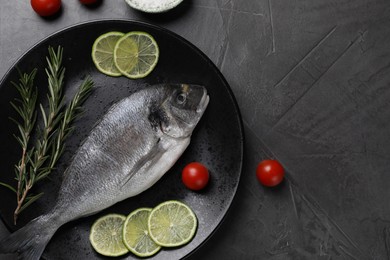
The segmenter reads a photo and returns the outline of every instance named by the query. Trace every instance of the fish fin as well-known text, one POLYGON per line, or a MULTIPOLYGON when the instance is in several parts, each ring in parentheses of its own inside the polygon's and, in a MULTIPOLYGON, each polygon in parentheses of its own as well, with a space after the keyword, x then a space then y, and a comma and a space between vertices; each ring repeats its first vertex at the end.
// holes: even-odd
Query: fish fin
POLYGON ((151 163, 152 164, 159 159, 162 155, 164 151, 161 151, 161 149, 158 149, 160 139, 159 139, 154 146, 150 153, 142 157, 134 166, 129 174, 125 179, 121 187, 121 189, 131 180, 135 173, 137 173, 144 165, 150 161, 151 163), (149 159, 152 158, 151 160, 149 159))
POLYGON ((16 254, 18 255, 17 259, 30 260, 39 260, 47 244, 57 229, 47 223, 50 218, 46 216, 42 216, 33 220, 25 226, 17 231, 4 238, 0 242, 0 254, 16 254))

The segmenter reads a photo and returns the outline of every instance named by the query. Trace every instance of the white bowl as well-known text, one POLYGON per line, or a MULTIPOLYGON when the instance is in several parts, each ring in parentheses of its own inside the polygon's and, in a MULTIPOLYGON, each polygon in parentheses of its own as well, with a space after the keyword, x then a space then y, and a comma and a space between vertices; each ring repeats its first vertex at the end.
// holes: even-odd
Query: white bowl
POLYGON ((137 10, 149 13, 158 13, 165 12, 175 7, 180 4, 183 0, 125 0, 126 3, 133 8, 137 10))

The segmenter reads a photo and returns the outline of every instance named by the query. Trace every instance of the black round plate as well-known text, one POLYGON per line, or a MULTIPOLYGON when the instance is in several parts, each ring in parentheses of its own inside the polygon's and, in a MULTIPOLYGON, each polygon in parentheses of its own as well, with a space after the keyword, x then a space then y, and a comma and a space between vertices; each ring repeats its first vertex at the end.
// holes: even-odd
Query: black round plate
MULTIPOLYGON (((8 117, 17 117, 9 102, 19 96, 11 83, 19 80, 17 69, 23 72, 29 72, 34 68, 39 68, 35 83, 39 90, 38 102, 46 106, 47 79, 45 73, 47 50, 50 45, 56 48, 59 44, 64 48, 63 61, 66 71, 65 96, 67 102, 84 78, 89 74, 96 84, 93 93, 85 103, 85 110, 82 118, 76 122, 73 134, 67 141, 66 150, 55 171, 51 173, 50 177, 35 187, 35 192, 45 192, 44 196, 23 212, 16 227, 12 223, 12 213, 15 207, 15 194, 0 186, 0 207, 1 217, 11 231, 20 228, 33 218, 46 212, 53 207, 61 181, 61 176, 77 148, 97 121, 113 103, 148 85, 162 83, 185 83, 205 85, 210 95, 210 102, 205 114, 195 130, 189 147, 171 170, 153 187, 139 195, 119 203, 95 215, 68 223, 61 227, 50 241, 44 253, 44 259, 99 259, 103 257, 93 251, 88 238, 91 225, 99 216, 109 213, 128 214, 138 207, 153 207, 166 200, 174 199, 183 201, 193 209, 197 216, 199 224, 195 237, 189 244, 175 249, 164 249, 152 258, 159 259, 178 259, 186 256, 204 242, 213 232, 222 221, 231 203, 237 188, 242 168, 243 150, 243 130, 238 108, 231 90, 222 75, 211 61, 200 51, 186 40, 167 30, 150 24, 124 20, 101 20, 76 25, 54 34, 33 47, 17 61, 0 83, 0 144, 1 162, 0 181, 15 185, 14 176, 14 166, 20 158, 21 150, 12 134, 18 133, 16 126, 8 117), (113 77, 105 76, 96 69, 91 59, 91 48, 94 41, 99 35, 111 31, 129 32, 134 30, 149 32, 156 40, 160 49, 160 59, 154 71, 144 79, 133 80, 123 77, 113 77), (210 170, 211 180, 206 189, 200 192, 194 192, 185 188, 181 181, 181 169, 192 160, 204 163, 210 170)), ((130 253, 123 258, 138 258, 130 253)))

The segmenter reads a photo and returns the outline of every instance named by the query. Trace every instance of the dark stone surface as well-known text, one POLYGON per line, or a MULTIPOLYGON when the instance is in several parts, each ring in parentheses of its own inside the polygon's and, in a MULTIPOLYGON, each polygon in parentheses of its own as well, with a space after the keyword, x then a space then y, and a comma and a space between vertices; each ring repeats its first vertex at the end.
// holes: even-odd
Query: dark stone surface
POLYGON ((390 208, 388 204, 390 197, 390 155, 390 2, 386 0, 277 1, 273 0, 186 0, 176 9, 165 14, 149 15, 134 11, 122 1, 103 0, 100 5, 88 8, 75 1, 64 1, 61 13, 56 18, 42 19, 33 12, 28 1, 5 1, 0 6, 0 76, 4 75, 21 54, 43 38, 58 30, 79 22, 103 18, 125 18, 149 22, 162 26, 184 37, 204 52, 221 70, 236 96, 244 121, 246 141, 245 159, 241 182, 234 202, 224 222, 215 233, 190 259, 388 259, 390 252, 390 208), (258 161, 269 157, 277 158, 288 170, 288 179, 278 189, 267 189, 258 184, 254 174, 258 161))

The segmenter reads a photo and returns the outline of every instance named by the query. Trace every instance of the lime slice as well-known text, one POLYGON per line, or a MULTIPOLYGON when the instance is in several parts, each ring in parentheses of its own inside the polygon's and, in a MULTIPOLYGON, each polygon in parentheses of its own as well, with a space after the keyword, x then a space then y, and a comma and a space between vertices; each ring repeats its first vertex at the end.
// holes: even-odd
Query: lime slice
POLYGON ((113 55, 115 46, 117 42, 124 34, 120 32, 109 32, 102 35, 96 39, 93 45, 92 50, 92 59, 94 63, 98 70, 107 75, 114 76, 121 76, 120 71, 116 67, 114 63, 113 55))
POLYGON ((149 214, 152 209, 148 208, 140 208, 130 213, 126 220, 124 224, 123 233, 123 239, 124 243, 129 250, 136 255, 142 257, 152 256, 162 248, 154 242, 150 237, 148 233, 148 220, 149 214))
POLYGON ((128 249, 123 242, 123 225, 126 219, 126 217, 122 215, 114 214, 109 214, 98 219, 92 226, 90 234, 90 242, 93 248, 99 253, 105 256, 120 256, 128 253, 128 249))
POLYGON ((158 244, 165 247, 173 247, 182 245, 187 243, 194 237, 197 227, 197 219, 193 211, 188 206, 181 202, 177 201, 167 201, 160 204, 151 211, 148 221, 149 233, 150 237, 158 244))
POLYGON ((144 32, 134 31, 128 33, 118 40, 114 50, 114 62, 119 71, 124 75, 128 77, 133 79, 142 78, 146 76, 153 70, 156 65, 158 61, 159 55, 159 51, 158 46, 156 42, 152 36, 144 32))

